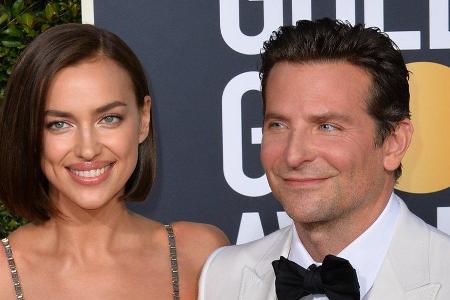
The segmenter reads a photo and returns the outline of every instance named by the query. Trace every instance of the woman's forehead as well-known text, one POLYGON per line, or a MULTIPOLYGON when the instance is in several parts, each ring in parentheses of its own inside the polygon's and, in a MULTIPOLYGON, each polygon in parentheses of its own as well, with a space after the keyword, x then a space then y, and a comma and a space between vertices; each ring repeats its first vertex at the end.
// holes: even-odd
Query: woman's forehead
POLYGON ((81 106, 93 108, 97 108, 113 101, 117 101, 132 104, 127 102, 135 102, 135 94, 132 81, 127 71, 114 61, 108 58, 100 58, 102 59, 88 60, 84 61, 72 66, 66 67, 57 72, 50 84, 46 99, 45 110, 61 107, 67 108, 81 106))

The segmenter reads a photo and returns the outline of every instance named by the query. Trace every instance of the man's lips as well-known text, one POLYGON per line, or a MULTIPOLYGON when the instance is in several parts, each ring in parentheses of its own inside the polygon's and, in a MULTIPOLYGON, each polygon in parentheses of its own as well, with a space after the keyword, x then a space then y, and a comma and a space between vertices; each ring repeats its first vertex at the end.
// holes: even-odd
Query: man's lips
POLYGON ((283 179, 288 185, 299 186, 305 186, 318 184, 324 181, 329 178, 331 177, 327 176, 321 176, 319 177, 283 177, 283 179))
POLYGON ((291 177, 285 177, 284 180, 289 181, 305 182, 319 180, 323 180, 328 178, 330 177, 307 177, 303 178, 291 177))

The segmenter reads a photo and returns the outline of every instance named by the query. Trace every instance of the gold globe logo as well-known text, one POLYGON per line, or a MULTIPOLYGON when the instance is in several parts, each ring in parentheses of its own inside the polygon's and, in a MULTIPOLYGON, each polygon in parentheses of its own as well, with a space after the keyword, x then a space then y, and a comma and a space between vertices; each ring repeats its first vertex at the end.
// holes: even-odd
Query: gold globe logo
POLYGON ((416 62, 408 64, 408 68, 411 72, 410 83, 411 100, 410 105, 412 120, 415 129, 412 142, 402 162, 404 171, 396 188, 403 191, 413 193, 429 193, 439 191, 450 187, 450 81, 450 68, 441 64, 426 62, 416 62))

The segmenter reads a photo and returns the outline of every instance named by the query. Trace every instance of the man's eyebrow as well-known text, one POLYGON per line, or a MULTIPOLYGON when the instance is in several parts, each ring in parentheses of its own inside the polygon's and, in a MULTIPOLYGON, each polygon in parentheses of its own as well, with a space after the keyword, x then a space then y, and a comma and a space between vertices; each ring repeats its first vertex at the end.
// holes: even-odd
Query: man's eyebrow
POLYGON ((277 119, 281 120, 286 118, 282 116, 284 115, 277 113, 269 112, 264 115, 264 120, 269 119, 277 119))
POLYGON ((333 113, 318 113, 320 114, 316 114, 309 117, 310 120, 315 123, 319 123, 336 120, 337 121, 349 122, 351 119, 348 115, 333 113))
MULTIPOLYGON (((95 109, 95 113, 100 114, 119 106, 127 106, 127 104, 123 102, 119 101, 114 101, 112 102, 95 109)), ((45 116, 51 116, 65 118, 73 118, 73 114, 69 112, 62 111, 56 110, 49 110, 45 111, 45 116)))
MULTIPOLYGON (((307 117, 310 122, 318 124, 321 123, 333 121, 339 121, 347 123, 351 123, 351 119, 350 116, 342 114, 335 113, 331 113, 325 112, 327 113, 320 113, 312 115, 311 115, 307 117)), ((269 112, 264 115, 264 120, 284 120, 287 118, 281 114, 269 112)))

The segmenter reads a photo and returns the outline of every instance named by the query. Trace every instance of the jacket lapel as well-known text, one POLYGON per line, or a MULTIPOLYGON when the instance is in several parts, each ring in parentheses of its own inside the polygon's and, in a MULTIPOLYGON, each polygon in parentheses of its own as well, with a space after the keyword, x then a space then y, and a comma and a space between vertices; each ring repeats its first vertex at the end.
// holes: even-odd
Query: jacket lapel
POLYGON ((239 299, 242 300, 276 300, 275 285, 274 286, 275 277, 272 265, 272 261, 277 259, 281 256, 287 257, 289 253, 292 236, 293 225, 292 225, 280 231, 280 235, 276 238, 265 253, 264 252, 261 259, 255 266, 246 266, 243 270, 243 277, 239 299))
POLYGON ((380 299, 397 299, 420 300, 427 299, 431 300, 435 298, 440 287, 440 284, 434 283, 427 283, 423 286, 415 287, 408 291, 402 285, 402 280, 399 280, 397 275, 390 262, 387 261, 383 266, 382 270, 368 298, 373 300, 380 299))
POLYGON ((275 300, 276 298, 274 282, 275 277, 273 272, 267 272, 264 276, 260 277, 253 269, 246 267, 243 271, 243 280, 240 292, 239 300, 275 300))
POLYGON ((430 272, 428 263, 429 259, 429 247, 430 241, 429 230, 426 225, 409 211, 404 202, 400 199, 400 213, 398 221, 391 245, 369 296, 368 299, 427 299, 431 300, 435 298, 440 287, 440 283, 431 283, 429 276, 430 272))

